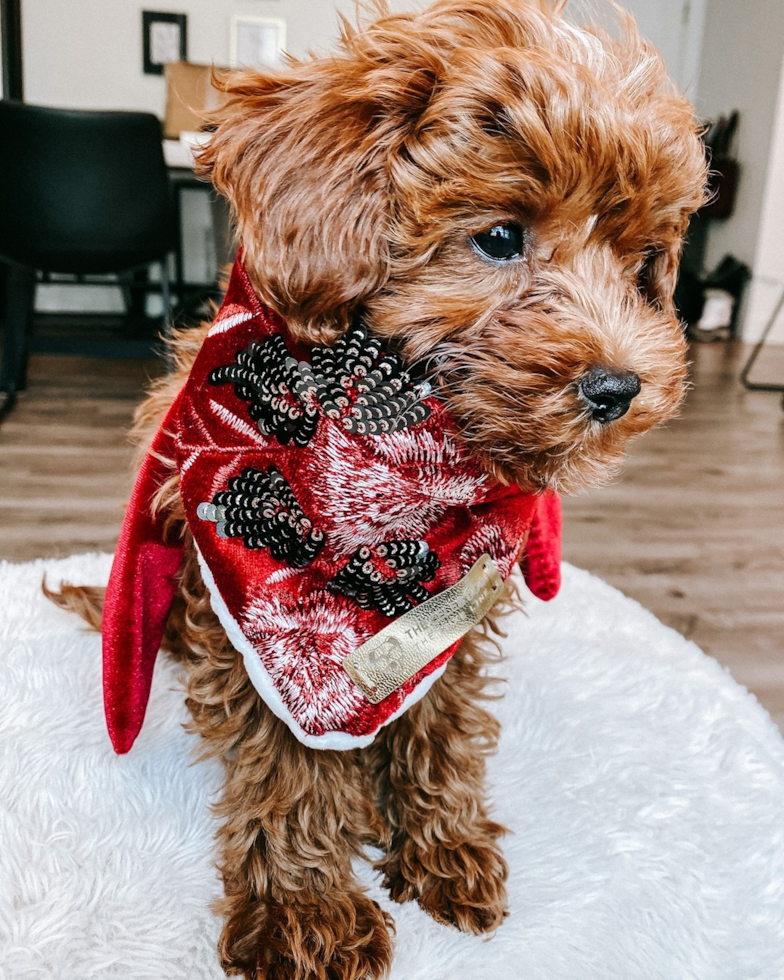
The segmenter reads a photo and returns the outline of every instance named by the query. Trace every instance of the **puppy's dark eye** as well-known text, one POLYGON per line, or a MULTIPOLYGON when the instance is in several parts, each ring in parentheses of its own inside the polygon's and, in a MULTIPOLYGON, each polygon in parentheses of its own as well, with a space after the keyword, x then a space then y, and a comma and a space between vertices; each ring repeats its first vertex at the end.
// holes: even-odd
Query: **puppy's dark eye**
POLYGON ((513 223, 497 225, 486 231, 481 232, 473 236, 469 240, 470 245, 482 256, 497 262, 509 261, 522 255, 525 242, 525 234, 523 229, 519 224, 513 223))

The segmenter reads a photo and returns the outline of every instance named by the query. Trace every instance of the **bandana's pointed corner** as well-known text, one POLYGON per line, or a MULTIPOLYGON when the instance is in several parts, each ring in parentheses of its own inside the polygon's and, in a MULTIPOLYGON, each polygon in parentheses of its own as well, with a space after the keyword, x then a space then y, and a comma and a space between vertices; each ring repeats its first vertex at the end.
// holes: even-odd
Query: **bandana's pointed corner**
POLYGON ((105 598, 102 627, 103 641, 103 684, 106 721, 112 745, 119 755, 129 751, 141 729, 150 693, 154 665, 177 589, 177 577, 183 558, 183 545, 167 543, 163 517, 153 512, 153 498, 171 473, 162 461, 171 451, 171 435, 165 421, 155 438, 141 468, 123 521, 105 598))

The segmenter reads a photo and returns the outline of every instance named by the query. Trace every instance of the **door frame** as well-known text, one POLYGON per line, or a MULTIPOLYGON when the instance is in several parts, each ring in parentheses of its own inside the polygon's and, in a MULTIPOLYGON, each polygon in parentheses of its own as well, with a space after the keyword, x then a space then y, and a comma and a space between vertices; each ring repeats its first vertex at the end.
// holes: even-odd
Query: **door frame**
POLYGON ((683 26, 681 37, 677 82, 686 95, 693 99, 696 97, 696 92, 699 80, 704 35, 707 0, 686 0, 688 12, 688 17, 683 26))

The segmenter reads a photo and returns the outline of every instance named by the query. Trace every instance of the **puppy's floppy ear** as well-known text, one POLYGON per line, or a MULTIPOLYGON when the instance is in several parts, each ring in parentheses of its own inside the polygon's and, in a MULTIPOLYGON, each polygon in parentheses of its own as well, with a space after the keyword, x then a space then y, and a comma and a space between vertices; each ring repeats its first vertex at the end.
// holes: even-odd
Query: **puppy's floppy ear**
POLYGON ((346 329, 355 308, 386 282, 388 267, 389 180, 387 162, 391 139, 377 106, 366 98, 360 67, 345 58, 326 58, 294 63, 285 71, 229 73, 218 81, 229 98, 209 142, 199 155, 200 169, 229 200, 243 246, 246 269, 261 298, 286 319, 293 334, 305 343, 330 342, 346 329))

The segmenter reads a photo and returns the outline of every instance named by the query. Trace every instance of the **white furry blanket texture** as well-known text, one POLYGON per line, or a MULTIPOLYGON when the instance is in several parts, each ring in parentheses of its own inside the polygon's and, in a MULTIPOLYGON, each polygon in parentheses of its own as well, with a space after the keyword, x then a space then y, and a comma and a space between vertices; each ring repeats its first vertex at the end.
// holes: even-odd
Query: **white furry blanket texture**
MULTIPOLYGON (((527 597, 528 614, 512 617, 499 672, 508 678, 505 696, 495 707, 503 722, 503 739, 490 768, 496 817, 511 829, 504 846, 511 869, 509 918, 491 939, 481 940, 434 923, 414 904, 392 905, 367 866, 360 871, 372 894, 392 913, 398 925, 393 980, 778 980, 784 979, 784 742, 764 711, 719 666, 635 603, 585 572, 565 565, 563 593, 549 605, 527 597)), ((161 657, 144 730, 129 756, 115 757, 104 729, 100 673, 100 638, 45 600, 38 589, 44 570, 50 582, 104 583, 108 575, 110 555, 0 567, 0 979, 14 980, 221 980, 215 947, 220 925, 208 909, 217 883, 209 806, 220 785, 217 765, 191 763, 194 740, 180 728, 186 716, 176 671, 161 657)))

